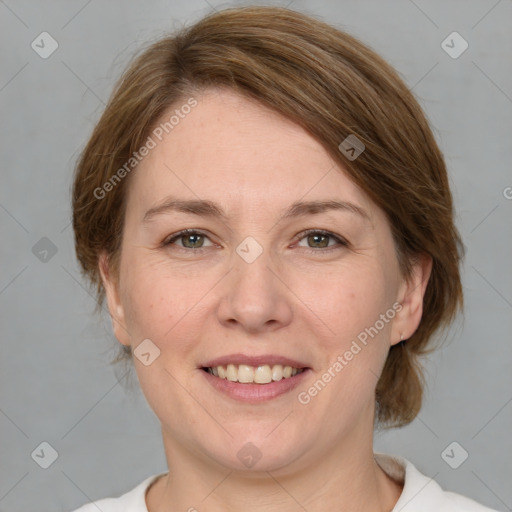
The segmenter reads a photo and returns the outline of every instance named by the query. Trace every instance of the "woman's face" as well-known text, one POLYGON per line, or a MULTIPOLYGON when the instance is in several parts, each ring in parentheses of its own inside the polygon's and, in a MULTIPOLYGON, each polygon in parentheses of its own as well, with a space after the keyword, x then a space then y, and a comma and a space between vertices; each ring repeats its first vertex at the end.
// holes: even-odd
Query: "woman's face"
POLYGON ((135 350, 134 363, 142 390, 161 423, 167 451, 186 450, 206 462, 231 468, 273 470, 292 464, 306 467, 321 455, 368 442, 373 428, 374 391, 390 346, 413 333, 421 318, 421 300, 426 282, 424 269, 418 268, 410 282, 401 279, 390 228, 382 211, 351 181, 316 140, 298 126, 257 104, 225 90, 210 90, 198 96, 195 108, 180 110, 179 122, 155 146, 131 174, 118 284, 101 267, 118 340, 135 350), (202 368, 222 366, 229 379, 221 379, 202 368), (286 366, 300 370, 291 377, 286 366), (255 378, 262 383, 235 382, 231 379, 250 382, 255 378))

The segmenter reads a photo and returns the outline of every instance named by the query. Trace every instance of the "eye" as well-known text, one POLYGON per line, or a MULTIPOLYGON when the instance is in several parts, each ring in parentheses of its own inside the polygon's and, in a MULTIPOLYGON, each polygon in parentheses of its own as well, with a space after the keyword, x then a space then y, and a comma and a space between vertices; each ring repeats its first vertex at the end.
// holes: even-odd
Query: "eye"
MULTIPOLYGON (((303 232, 297 235, 298 246, 311 248, 310 252, 325 252, 348 246, 348 242, 339 236, 327 231, 310 229, 303 232), (305 240, 307 244, 305 247, 301 242, 305 240)), ((200 231, 192 229, 186 229, 172 235, 163 242, 162 246, 175 246, 180 249, 184 249, 199 250, 213 245, 208 236, 200 231)))
POLYGON ((348 246, 348 242, 340 237, 330 232, 322 230, 307 230, 307 231, 300 233, 297 237, 299 241, 298 245, 304 247, 300 242, 304 239, 308 245, 306 247, 314 248, 312 252, 318 252, 316 250, 328 248, 329 251, 340 247, 341 246, 348 246))
POLYGON ((196 230, 188 229, 174 234, 163 243, 164 246, 171 245, 176 245, 184 249, 201 249, 205 247, 205 241, 210 239, 204 234, 196 230), (176 243, 178 240, 181 244, 176 243))

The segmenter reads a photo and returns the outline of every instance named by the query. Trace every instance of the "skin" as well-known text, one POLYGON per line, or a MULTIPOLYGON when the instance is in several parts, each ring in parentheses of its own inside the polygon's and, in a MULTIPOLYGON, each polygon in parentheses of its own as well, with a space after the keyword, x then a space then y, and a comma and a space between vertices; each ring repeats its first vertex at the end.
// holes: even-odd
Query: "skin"
POLYGON ((145 496, 149 512, 188 510, 235 511, 338 511, 342 502, 344 511, 391 511, 403 487, 389 478, 373 458, 374 391, 390 346, 413 335, 422 316, 422 301, 431 268, 430 258, 420 257, 408 281, 401 276, 388 221, 382 211, 348 177, 316 140, 300 127, 255 102, 226 89, 211 89, 195 96, 199 104, 150 152, 130 178, 119 275, 110 272, 103 252, 99 265, 118 342, 135 347, 147 337, 160 349, 160 355, 147 367, 134 356, 134 364, 142 390, 160 421, 169 473, 152 485, 145 496), (219 393, 208 383, 198 366, 206 360, 237 352, 254 355, 277 354, 305 362, 312 370, 303 386, 270 401, 254 404, 241 403, 219 393), (306 406, 298 401, 297 394, 308 389, 347 350, 360 332, 371 326, 398 301, 403 308, 306 406), (144 213, 170 195, 177 199, 213 200, 225 211, 226 220, 170 210, 143 224, 144 213), (368 219, 345 210, 332 210, 279 220, 282 211, 298 200, 346 200, 366 210, 368 219), (253 263, 246 263, 235 250, 247 236, 253 237, 264 251, 253 263), (236 454, 247 442, 253 443, 262 455, 256 466, 245 468, 236 454), (349 242, 343 246, 334 238, 299 236, 306 229, 324 229, 349 242), (161 243, 186 227, 200 230, 204 237, 180 237, 170 246, 161 243))

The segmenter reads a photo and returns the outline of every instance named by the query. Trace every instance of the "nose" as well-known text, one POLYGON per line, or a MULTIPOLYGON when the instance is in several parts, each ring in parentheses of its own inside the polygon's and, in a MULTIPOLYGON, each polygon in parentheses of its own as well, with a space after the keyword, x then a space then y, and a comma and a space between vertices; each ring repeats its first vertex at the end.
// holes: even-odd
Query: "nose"
POLYGON ((292 296, 288 289, 279 276, 265 250, 255 261, 249 263, 235 253, 233 257, 234 264, 232 269, 223 281, 220 300, 217 311, 219 321, 226 327, 239 329, 246 332, 254 333, 272 331, 285 327, 290 324, 293 315, 292 302, 292 296))

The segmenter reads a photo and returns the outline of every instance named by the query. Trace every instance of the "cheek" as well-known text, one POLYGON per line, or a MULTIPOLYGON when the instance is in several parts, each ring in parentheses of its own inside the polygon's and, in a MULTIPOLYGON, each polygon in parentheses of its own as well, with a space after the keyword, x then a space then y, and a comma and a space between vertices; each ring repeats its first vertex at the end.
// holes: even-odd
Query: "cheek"
POLYGON ((297 295, 309 298, 304 302, 323 323, 325 336, 321 336, 326 343, 342 346, 347 344, 366 328, 372 326, 391 306, 391 296, 386 276, 379 262, 375 260, 342 266, 335 272, 323 275, 322 279, 307 279, 302 282, 302 290, 297 295))
POLYGON ((159 350, 158 356, 148 365, 144 365, 134 355, 134 365, 142 391, 151 407, 159 418, 180 417, 190 416, 190 410, 195 410, 194 405, 188 398, 181 385, 197 372, 193 352, 196 347, 192 340, 198 339, 203 328, 200 324, 197 306, 205 292, 198 287, 190 286, 190 281, 179 274, 167 275, 163 266, 133 265, 125 279, 124 300, 128 328, 131 335, 133 351, 144 340, 149 339, 159 350))
POLYGON ((123 300, 126 316, 127 325, 132 337, 132 342, 135 346, 144 339, 149 338, 162 352, 166 351, 178 355, 191 348, 189 341, 201 331, 197 316, 201 308, 201 300, 210 285, 207 275, 200 278, 190 278, 189 274, 182 272, 171 271, 163 264, 149 264, 144 262, 139 258, 133 258, 129 265, 130 271, 125 273, 123 300), (172 341, 172 351, 167 350, 172 341))
POLYGON ((328 430, 330 436, 334 432, 339 436, 359 421, 360 417, 374 407, 376 385, 388 351, 388 334, 390 326, 389 320, 377 325, 380 329, 375 329, 376 322, 381 322, 380 316, 391 308, 387 276, 378 260, 362 259, 360 265, 353 262, 344 268, 340 268, 319 286, 319 282, 309 281, 303 292, 308 288, 311 295, 311 307, 316 314, 330 328, 322 330, 327 334, 315 338, 316 352, 321 358, 321 363, 318 368, 314 379, 303 388, 298 398, 300 404, 306 404, 304 411, 310 411, 319 417, 326 416, 330 420, 321 428, 328 430))

